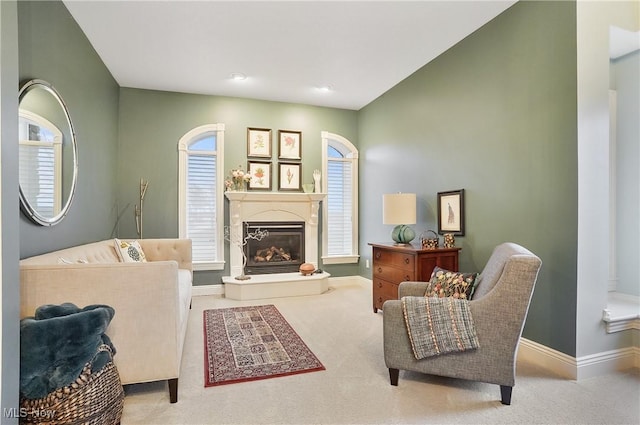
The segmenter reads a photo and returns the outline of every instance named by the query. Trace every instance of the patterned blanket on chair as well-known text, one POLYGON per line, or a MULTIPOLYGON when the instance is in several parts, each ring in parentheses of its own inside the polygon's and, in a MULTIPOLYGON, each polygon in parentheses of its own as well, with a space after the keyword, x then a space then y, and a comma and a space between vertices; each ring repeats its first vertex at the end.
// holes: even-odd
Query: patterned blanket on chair
POLYGON ((416 297, 408 296, 401 299, 404 316, 415 359, 420 359, 452 352, 460 352, 478 348, 479 344, 472 317, 467 300, 463 300, 450 297, 443 298, 429 297, 416 297))

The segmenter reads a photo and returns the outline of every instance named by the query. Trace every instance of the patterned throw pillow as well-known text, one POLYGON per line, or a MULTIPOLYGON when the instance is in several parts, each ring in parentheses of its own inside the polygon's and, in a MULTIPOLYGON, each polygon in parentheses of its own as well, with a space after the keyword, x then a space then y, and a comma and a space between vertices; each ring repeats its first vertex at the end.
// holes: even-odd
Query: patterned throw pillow
POLYGON ((460 299, 471 299, 473 294, 478 273, 463 273, 446 270, 436 266, 433 271, 425 293, 425 297, 452 297, 460 299))
POLYGON ((147 261, 144 253, 138 241, 125 241, 115 238, 115 246, 121 261, 126 262, 145 262, 147 261))

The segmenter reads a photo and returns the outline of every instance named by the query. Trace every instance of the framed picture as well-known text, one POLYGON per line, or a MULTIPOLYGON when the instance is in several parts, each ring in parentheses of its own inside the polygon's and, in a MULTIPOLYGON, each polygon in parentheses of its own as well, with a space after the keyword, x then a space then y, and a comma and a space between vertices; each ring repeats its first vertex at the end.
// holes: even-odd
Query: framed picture
POLYGON ((279 190, 300 191, 301 189, 301 164, 297 163, 279 162, 279 190))
POLYGON ((301 160, 301 153, 302 133, 299 131, 279 130, 279 159, 301 160))
POLYGON ((270 129, 256 128, 247 128, 247 156, 252 157, 271 158, 272 155, 271 150, 272 142, 271 131, 270 129))
POLYGON ((248 185, 248 190, 271 190, 271 170, 272 166, 271 162, 263 161, 248 161, 247 169, 251 179, 248 185))
POLYGON ((455 235, 463 236, 465 232, 464 223, 464 189, 445 192, 438 192, 437 197, 438 221, 438 234, 452 233, 455 235))

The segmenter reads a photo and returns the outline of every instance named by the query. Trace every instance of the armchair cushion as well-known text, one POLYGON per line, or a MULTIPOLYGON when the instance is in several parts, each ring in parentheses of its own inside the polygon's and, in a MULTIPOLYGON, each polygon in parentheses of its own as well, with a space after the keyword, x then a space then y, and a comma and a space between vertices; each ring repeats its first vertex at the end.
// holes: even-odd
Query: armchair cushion
POLYGON ((452 297, 462 299, 471 299, 475 286, 476 279, 478 275, 477 273, 467 273, 453 272, 436 266, 433 271, 424 295, 426 297, 452 297))

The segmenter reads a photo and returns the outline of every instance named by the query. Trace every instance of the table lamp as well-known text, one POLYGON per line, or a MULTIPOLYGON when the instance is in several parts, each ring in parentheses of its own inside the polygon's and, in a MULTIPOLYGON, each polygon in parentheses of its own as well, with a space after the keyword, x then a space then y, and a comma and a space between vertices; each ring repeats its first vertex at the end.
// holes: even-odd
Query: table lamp
POLYGON ((416 194, 410 193, 398 193, 394 194, 383 194, 383 224, 396 225, 392 232, 392 238, 396 243, 396 245, 405 245, 410 243, 415 237, 415 233, 413 229, 407 225, 412 224, 416 224, 416 194))

